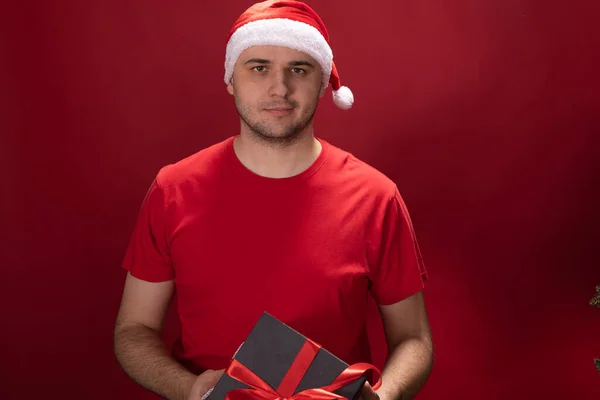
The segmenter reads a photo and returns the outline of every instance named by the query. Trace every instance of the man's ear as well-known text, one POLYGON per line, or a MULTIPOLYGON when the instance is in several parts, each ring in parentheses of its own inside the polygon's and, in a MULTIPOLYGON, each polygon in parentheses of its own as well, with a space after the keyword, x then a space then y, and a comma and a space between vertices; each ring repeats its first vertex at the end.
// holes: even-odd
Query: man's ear
POLYGON ((321 85, 319 96, 319 98, 322 98, 324 96, 326 89, 324 86, 325 85, 321 85))
POLYGON ((232 76, 227 85, 227 92, 231 95, 233 96, 233 94, 235 91, 233 87, 233 76, 232 76))

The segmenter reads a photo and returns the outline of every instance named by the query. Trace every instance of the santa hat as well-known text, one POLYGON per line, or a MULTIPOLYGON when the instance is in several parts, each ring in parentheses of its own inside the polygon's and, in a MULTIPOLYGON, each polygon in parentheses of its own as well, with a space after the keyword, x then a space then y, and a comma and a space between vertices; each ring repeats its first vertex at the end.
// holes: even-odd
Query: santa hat
POLYGON ((258 45, 271 45, 288 47, 308 54, 320 64, 323 72, 323 89, 331 83, 334 103, 340 108, 345 110, 350 108, 355 100, 349 88, 341 85, 339 76, 333 58, 333 54, 329 44, 329 36, 324 24, 314 10, 307 5, 299 1, 283 1, 269 0, 255 4, 246 10, 238 19, 233 26, 228 36, 227 40, 224 83, 229 84, 233 75, 234 66, 241 53, 247 48, 258 45))

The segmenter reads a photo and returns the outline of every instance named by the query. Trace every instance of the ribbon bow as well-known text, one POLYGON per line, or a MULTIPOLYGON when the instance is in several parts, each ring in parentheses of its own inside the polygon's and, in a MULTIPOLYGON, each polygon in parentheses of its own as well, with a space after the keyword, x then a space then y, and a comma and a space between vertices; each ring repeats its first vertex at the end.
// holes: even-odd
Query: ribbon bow
POLYGON ((233 390, 227 393, 225 400, 342 400, 346 398, 332 392, 356 380, 369 370, 377 372, 379 378, 372 390, 377 390, 381 385, 381 373, 376 367, 368 363, 357 363, 349 366, 329 385, 319 388, 312 388, 293 394, 305 373, 321 346, 311 340, 307 340, 279 386, 276 390, 248 368, 237 360, 233 359, 225 373, 231 377, 251 387, 250 388, 233 390))

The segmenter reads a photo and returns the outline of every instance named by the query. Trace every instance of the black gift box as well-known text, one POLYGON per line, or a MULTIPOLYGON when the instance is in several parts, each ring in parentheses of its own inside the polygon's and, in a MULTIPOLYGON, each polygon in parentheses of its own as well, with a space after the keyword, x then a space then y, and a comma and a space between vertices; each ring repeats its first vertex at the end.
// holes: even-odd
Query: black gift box
MULTIPOLYGON (((306 337, 275 318, 268 313, 264 313, 260 318, 233 358, 248 368, 276 390, 307 339, 306 337)), ((347 364, 323 348, 321 347, 295 390, 294 394, 307 389, 324 387, 331 384, 348 366, 347 364)), ((225 373, 215 386, 206 400, 224 400, 227 393, 232 390, 250 388, 247 385, 229 376, 225 373)), ((348 399, 353 400, 357 398, 366 378, 362 376, 333 392, 348 399)))

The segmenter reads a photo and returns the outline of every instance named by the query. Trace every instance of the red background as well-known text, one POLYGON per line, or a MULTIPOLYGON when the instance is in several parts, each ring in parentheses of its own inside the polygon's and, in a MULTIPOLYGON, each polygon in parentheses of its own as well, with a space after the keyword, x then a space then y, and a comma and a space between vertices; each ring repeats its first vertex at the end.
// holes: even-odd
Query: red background
MULTIPOLYGON (((600 378, 591 361, 600 355, 600 310, 587 305, 600 281, 598 262, 600 117, 598 2, 521 0, 444 2, 430 0, 378 1, 359 8, 359 1, 311 1, 328 26, 342 81, 353 89, 357 102, 350 112, 337 111, 328 92, 316 117, 316 134, 354 153, 396 180, 409 206, 431 277, 426 294, 437 353, 436 367, 419 399, 599 399, 600 378)), ((69 399, 154 399, 129 380, 116 363, 112 352, 112 329, 125 275, 119 266, 143 196, 158 168, 238 132, 238 116, 222 82, 225 37, 232 23, 250 2, 150 1, 109 1, 15 2, 1 13, 0 96, 2 194, 1 198, 2 326, 0 333, 0 399, 64 398, 69 399)), ((379 321, 373 316, 371 330, 378 364, 383 358, 379 321)))

